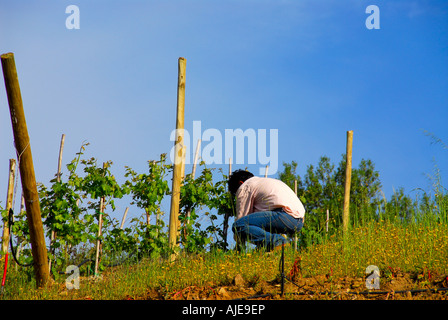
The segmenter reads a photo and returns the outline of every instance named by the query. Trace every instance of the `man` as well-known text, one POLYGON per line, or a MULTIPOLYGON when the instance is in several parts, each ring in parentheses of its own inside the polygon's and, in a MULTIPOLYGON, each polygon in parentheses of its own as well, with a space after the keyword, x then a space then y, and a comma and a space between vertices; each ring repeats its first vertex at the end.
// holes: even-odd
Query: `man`
POLYGON ((237 248, 247 240, 254 244, 259 248, 264 247, 268 252, 285 243, 285 239, 282 234, 292 235, 303 227, 303 223, 305 212, 304 207, 300 200, 290 187, 281 181, 276 179, 255 177, 252 173, 242 170, 236 170, 231 175, 228 182, 229 191, 236 197, 236 219, 232 227, 237 243, 237 248))

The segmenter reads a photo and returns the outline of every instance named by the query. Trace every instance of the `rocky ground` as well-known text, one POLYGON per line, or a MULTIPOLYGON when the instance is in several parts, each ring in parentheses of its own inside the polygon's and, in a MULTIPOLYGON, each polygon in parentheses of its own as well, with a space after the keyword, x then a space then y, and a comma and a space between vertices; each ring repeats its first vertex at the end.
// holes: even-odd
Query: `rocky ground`
POLYGON ((178 291, 170 292, 162 292, 155 290, 150 290, 140 299, 157 300, 225 300, 241 299, 248 300, 279 300, 368 300, 372 299, 379 300, 448 300, 448 275, 440 275, 420 273, 403 273, 398 270, 393 270, 388 276, 380 279, 380 289, 372 290, 366 290, 366 278, 341 277, 337 278, 326 275, 310 277, 302 277, 296 274, 293 278, 287 277, 291 281, 285 280, 283 294, 281 288, 281 276, 268 282, 255 279, 246 282, 241 275, 236 275, 230 285, 218 286, 212 284, 201 286, 189 286, 178 291))

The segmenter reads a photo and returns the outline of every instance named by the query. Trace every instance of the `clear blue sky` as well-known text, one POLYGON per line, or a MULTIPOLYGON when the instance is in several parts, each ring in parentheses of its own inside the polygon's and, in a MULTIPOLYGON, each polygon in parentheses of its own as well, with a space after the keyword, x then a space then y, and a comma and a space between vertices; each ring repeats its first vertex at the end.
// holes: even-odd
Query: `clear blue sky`
MULTIPOLYGON (((416 188, 431 189, 429 177, 437 163, 446 186, 448 150, 432 143, 422 130, 431 132, 448 144, 448 3, 444 1, 389 1, 371 0, 323 1, 315 0, 293 1, 160 1, 95 1, 73 0, 69 1, 1 1, 0 6, 0 53, 14 52, 30 137, 37 180, 47 185, 56 172, 61 135, 66 134, 63 164, 72 160, 84 140, 90 142, 85 157, 96 157, 99 163, 109 160, 114 162, 112 172, 123 182, 124 165, 144 173, 149 159, 157 159, 161 153, 168 153, 173 144, 169 136, 175 125, 177 74, 177 58, 187 58, 185 124, 190 131, 194 120, 202 121, 202 129, 215 128, 224 134, 224 129, 278 129, 278 163, 298 161, 300 174, 304 174, 307 165, 316 163, 325 154, 337 165, 345 151, 346 131, 354 130, 353 166, 357 167, 362 158, 371 159, 380 173, 384 193, 390 198, 394 188, 404 187, 407 194, 416 188), (80 8, 80 29, 67 30, 65 8, 72 3, 80 8), (380 10, 380 29, 368 30, 365 25, 367 5, 376 4, 380 10)), ((6 198, 8 159, 15 157, 8 104, 2 79, 0 94, 0 205, 4 206, 6 198)), ((117 209, 120 217, 127 203, 117 209)), ((258 170, 259 164, 248 168, 258 170)))

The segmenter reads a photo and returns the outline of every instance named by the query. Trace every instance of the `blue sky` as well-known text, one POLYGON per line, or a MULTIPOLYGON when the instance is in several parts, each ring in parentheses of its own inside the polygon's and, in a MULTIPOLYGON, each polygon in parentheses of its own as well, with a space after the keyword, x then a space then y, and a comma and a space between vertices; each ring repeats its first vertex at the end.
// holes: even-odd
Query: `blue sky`
MULTIPOLYGON (((193 121, 201 121, 202 129, 215 128, 224 134, 225 129, 278 129, 278 163, 296 161, 299 165, 298 172, 303 175, 308 164, 316 164, 321 156, 326 155, 337 165, 345 151, 346 131, 354 130, 353 166, 357 167, 362 158, 371 159, 380 173, 384 193, 389 198, 395 188, 404 187, 407 194, 416 188, 431 189, 429 177, 437 164, 446 183, 448 151, 425 135, 423 129, 431 132, 448 144, 447 120, 448 90, 448 3, 444 1, 364 1, 360 0, 334 1, 313 0, 297 1, 99 1, 4 1, 0 3, 0 53, 14 52, 26 115, 37 180, 47 185, 56 172, 61 135, 66 134, 63 163, 69 163, 84 141, 89 141, 85 157, 96 157, 99 163, 109 160, 114 162, 112 171, 122 183, 125 165, 144 173, 149 159, 158 159, 161 153, 168 153, 174 144, 169 137, 175 125, 177 75, 177 58, 187 58, 185 121, 187 130, 191 130, 193 121), (72 3, 80 8, 80 30, 67 30, 65 8, 72 3), (366 6, 376 4, 380 10, 380 30, 366 29, 366 6)), ((6 199, 8 159, 15 157, 10 117, 4 85, 0 85, 0 194, 2 207, 6 199)), ((127 204, 122 202, 116 211, 120 217, 127 204)), ((259 164, 248 168, 257 171, 259 164)), ((162 209, 169 213, 169 204, 162 209)))

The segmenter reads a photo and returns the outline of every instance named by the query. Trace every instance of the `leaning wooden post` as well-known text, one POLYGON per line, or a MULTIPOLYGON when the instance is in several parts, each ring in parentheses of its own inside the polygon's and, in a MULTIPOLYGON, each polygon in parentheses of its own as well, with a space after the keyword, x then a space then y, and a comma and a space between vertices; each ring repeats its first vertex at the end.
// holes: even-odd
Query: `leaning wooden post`
MULTIPOLYGON (((184 117, 185 95, 185 83, 186 63, 186 59, 182 57, 178 59, 178 77, 177 100, 176 134, 174 149, 174 162, 171 201, 169 231, 169 247, 174 250, 177 245, 177 241, 179 222, 178 214, 179 216, 180 189, 183 169, 182 168, 184 165, 183 160, 184 158, 183 153, 185 150, 183 146, 184 144, 184 117)), ((170 256, 170 261, 175 260, 175 254, 170 256)))
POLYGON ((348 229, 350 217, 349 216, 350 191, 351 181, 352 159, 352 149, 353 135, 353 131, 347 131, 347 135, 346 156, 346 163, 345 186, 344 203, 343 214, 343 230, 345 234, 348 229))
MULTIPOLYGON (((8 184, 6 204, 6 211, 9 212, 9 211, 12 207, 13 201, 14 187, 14 183, 16 167, 16 163, 15 159, 10 159, 9 162, 9 173, 8 184)), ((10 236, 9 231, 9 222, 7 219, 4 223, 3 233, 2 238, 3 239, 2 246, 2 251, 4 255, 8 252, 9 236, 10 236)))
POLYGON ((25 199, 26 212, 30 235, 36 284, 39 287, 46 285, 49 279, 48 259, 40 208, 30 143, 20 89, 13 52, 1 55, 1 60, 9 106, 13 131, 15 146, 17 154, 23 192, 25 199))

